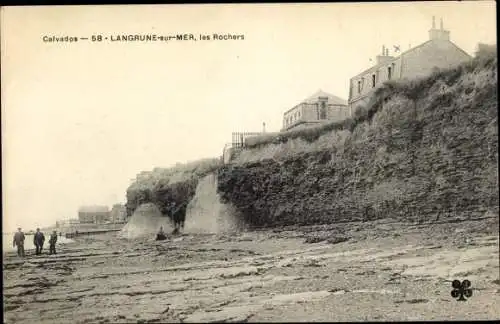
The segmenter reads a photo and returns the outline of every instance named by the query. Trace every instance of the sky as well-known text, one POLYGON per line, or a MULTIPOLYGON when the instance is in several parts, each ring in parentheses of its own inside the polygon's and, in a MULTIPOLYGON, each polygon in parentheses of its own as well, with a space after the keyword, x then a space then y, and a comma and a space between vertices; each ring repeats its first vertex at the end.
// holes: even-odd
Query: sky
POLYGON ((444 18, 444 28, 451 31, 451 40, 471 55, 479 42, 496 44, 496 10, 494 1, 438 2, 319 4, 160 5, 1 7, 2 199, 4 232, 22 226, 25 230, 52 225, 59 219, 77 218, 78 207, 82 205, 125 203, 126 189, 138 172, 204 158, 221 156, 224 145, 229 142, 233 131, 261 131, 263 121, 267 131, 279 131, 282 125, 282 114, 319 89, 347 99, 349 78, 369 67, 382 46, 400 45, 403 51, 427 40, 433 16, 444 18), (180 33, 244 35, 244 40, 209 41, 134 42, 82 41, 70 43, 43 42, 43 36, 89 37, 100 34, 107 36, 145 33, 167 35, 180 33))

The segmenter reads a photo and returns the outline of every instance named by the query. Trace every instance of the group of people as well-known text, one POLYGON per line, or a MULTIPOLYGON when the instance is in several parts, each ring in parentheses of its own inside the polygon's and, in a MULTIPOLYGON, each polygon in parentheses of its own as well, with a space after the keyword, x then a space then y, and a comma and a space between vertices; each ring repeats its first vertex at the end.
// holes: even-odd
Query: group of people
MULTIPOLYGON (((18 232, 15 233, 13 241, 13 247, 17 247, 17 254, 21 257, 25 257, 25 253, 24 246, 25 236, 21 229, 22 228, 18 228, 18 232)), ((36 255, 40 255, 42 253, 43 247, 45 241, 45 237, 38 227, 34 236, 33 242, 36 249, 36 255)), ((49 254, 56 254, 57 233, 55 230, 50 236, 49 241, 49 254)))

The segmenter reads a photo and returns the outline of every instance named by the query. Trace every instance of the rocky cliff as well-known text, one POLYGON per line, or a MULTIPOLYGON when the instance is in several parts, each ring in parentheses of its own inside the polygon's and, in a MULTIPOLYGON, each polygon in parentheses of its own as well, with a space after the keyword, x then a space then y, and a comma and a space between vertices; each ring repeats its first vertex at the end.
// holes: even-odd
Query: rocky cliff
POLYGON ((149 172, 141 172, 127 190, 127 215, 131 216, 140 205, 148 203, 152 203, 157 206, 162 215, 167 215, 167 209, 173 201, 178 205, 184 203, 188 203, 193 199, 199 180, 218 169, 221 165, 221 159, 205 159, 184 164, 180 164, 171 168, 157 168, 149 172))
POLYGON ((479 56, 472 61, 449 70, 438 71, 424 79, 388 83, 378 89, 367 106, 358 110, 352 119, 303 131, 283 134, 278 138, 267 138, 255 142, 232 164, 220 168, 218 174, 218 191, 223 201, 232 203, 240 212, 246 223, 255 226, 275 226, 297 224, 316 224, 349 221, 361 221, 387 217, 420 222, 435 222, 450 219, 482 217, 486 213, 498 213, 498 181, 497 59, 495 55, 479 56))

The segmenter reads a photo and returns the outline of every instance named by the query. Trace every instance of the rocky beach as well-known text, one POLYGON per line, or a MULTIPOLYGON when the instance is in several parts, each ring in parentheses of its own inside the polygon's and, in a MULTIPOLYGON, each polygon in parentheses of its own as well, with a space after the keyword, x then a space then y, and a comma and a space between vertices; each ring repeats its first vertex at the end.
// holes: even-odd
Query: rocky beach
POLYGON ((61 245, 56 256, 36 256, 28 249, 26 259, 18 258, 13 251, 4 253, 3 273, 4 323, 84 323, 225 322, 292 321, 340 321, 471 320, 500 318, 498 217, 486 217, 481 220, 429 225, 400 223, 393 220, 304 227, 287 227, 271 230, 222 234, 187 233, 156 242, 151 234, 131 238, 115 233, 76 238, 74 242, 61 245), (458 301, 451 296, 452 282, 456 280, 471 280, 473 295, 465 301, 458 301))

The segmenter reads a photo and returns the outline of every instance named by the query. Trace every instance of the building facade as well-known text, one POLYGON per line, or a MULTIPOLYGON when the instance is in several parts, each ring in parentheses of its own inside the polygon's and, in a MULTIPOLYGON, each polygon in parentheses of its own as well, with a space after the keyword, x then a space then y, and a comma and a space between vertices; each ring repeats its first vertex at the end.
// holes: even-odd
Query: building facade
POLYGON ((381 55, 376 56, 376 65, 366 70, 350 79, 349 96, 348 102, 349 108, 349 114, 352 116, 356 108, 367 103, 370 96, 378 86, 389 80, 409 79, 427 76, 436 68, 449 68, 471 59, 472 57, 456 45, 450 41, 450 31, 443 29, 443 21, 441 18, 440 29, 436 29, 435 20, 433 16, 432 27, 429 31, 429 40, 420 45, 410 49, 404 52, 397 57, 390 56, 388 50, 383 45, 381 55))
POLYGON ((81 224, 101 224, 110 221, 110 212, 107 206, 81 206, 78 212, 78 219, 81 224))
POLYGON ((283 114, 283 126, 282 131, 307 127, 330 121, 341 121, 349 116, 349 112, 347 106, 347 101, 334 95, 333 95, 320 90, 283 114))
POLYGON ((124 205, 120 204, 114 204, 112 208, 110 214, 110 221, 114 223, 121 223, 126 221, 126 209, 124 205))

